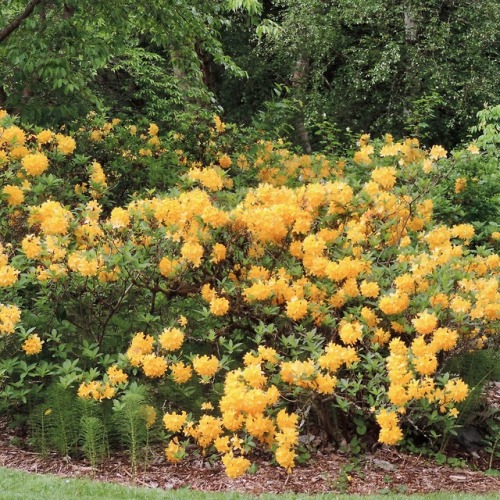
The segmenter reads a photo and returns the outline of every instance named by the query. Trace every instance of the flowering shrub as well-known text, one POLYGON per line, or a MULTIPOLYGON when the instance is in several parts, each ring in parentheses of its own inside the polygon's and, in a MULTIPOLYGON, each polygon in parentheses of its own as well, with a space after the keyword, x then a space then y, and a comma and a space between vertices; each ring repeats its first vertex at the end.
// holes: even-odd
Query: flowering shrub
MULTIPOLYGON (((131 383, 140 382, 155 388, 157 406, 167 408, 162 421, 167 432, 166 459, 176 463, 185 456, 187 443, 194 442, 205 452, 219 453, 230 478, 242 474, 252 465, 247 456, 256 445, 274 454, 276 462, 290 472, 296 463, 300 428, 306 420, 337 421, 339 427, 327 429, 332 439, 351 432, 354 421, 360 434, 377 423, 379 442, 394 446, 404 438, 408 423, 435 434, 452 428, 469 389, 461 379, 443 371, 445 360, 464 351, 484 348, 499 331, 500 295, 498 288, 500 256, 488 248, 468 248, 476 233, 472 224, 447 225, 433 221, 432 188, 448 175, 444 148, 420 149, 417 139, 373 141, 365 135, 352 159, 331 159, 321 155, 297 155, 281 144, 259 141, 245 152, 214 151, 213 162, 204 165, 177 152, 163 151, 163 139, 153 123, 143 133, 116 123, 77 132, 96 145, 126 133, 146 143, 138 156, 125 151, 108 165, 86 157, 77 158, 79 140, 45 131, 32 135, 3 115, 0 132, 3 190, 0 259, 0 366, 2 407, 43 398, 43 390, 54 380, 81 398, 99 401, 123 397, 131 383), (112 191, 127 192, 136 184, 120 173, 119 161, 160 161, 163 153, 181 167, 164 193, 144 190, 120 206, 112 191), (73 178, 68 171, 72 161, 82 167, 73 178), (173 383, 186 398, 177 398, 170 390, 173 383)), ((210 132, 214 146, 225 141, 226 127, 217 117, 210 132)))

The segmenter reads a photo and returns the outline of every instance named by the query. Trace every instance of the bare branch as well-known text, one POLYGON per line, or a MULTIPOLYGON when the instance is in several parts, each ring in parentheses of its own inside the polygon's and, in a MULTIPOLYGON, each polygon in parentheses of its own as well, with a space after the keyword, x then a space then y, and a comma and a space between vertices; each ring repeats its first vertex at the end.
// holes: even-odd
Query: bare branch
POLYGON ((44 0, 31 0, 26 7, 22 13, 20 14, 8 24, 0 32, 0 43, 9 37, 21 24, 21 23, 31 15, 35 7, 44 0))

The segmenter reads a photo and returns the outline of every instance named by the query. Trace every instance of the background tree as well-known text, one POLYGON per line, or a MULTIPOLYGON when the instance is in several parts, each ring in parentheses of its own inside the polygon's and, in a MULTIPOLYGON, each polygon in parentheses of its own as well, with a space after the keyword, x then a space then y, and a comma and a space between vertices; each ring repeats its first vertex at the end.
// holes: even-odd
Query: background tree
POLYGON ((168 121, 172 114, 187 103, 203 104, 210 101, 207 85, 208 60, 238 74, 243 74, 223 52, 219 37, 219 32, 230 9, 244 8, 253 13, 259 2, 192 1, 176 2, 159 0, 134 2, 126 1, 97 2, 70 0, 48 0, 30 1, 12 0, 3 3, 0 15, 1 105, 20 114, 23 119, 41 124, 56 124, 85 115, 89 110, 110 108, 115 112, 131 112, 168 121))
MULTIPOLYGON (((475 114, 485 103, 494 104, 498 95, 498 24, 500 20, 500 8, 497 2, 486 0, 471 3, 465 0, 388 2, 379 0, 362 1, 358 0, 276 0, 266 3, 265 14, 280 25, 273 36, 265 36, 259 41, 256 36, 249 37, 245 27, 239 40, 248 40, 246 47, 233 43, 237 37, 232 30, 227 35, 226 49, 245 70, 247 61, 252 63, 249 80, 245 85, 246 95, 239 91, 240 106, 245 107, 246 115, 262 107, 262 103, 248 98, 254 96, 271 95, 272 81, 289 86, 291 92, 288 96, 303 104, 302 111, 309 132, 326 117, 341 129, 347 127, 376 134, 389 131, 397 134, 415 134, 429 143, 440 142, 449 147, 461 141, 475 120, 475 114), (299 85, 297 77, 297 66, 308 69, 301 76, 299 85)), ((231 116, 238 116, 239 103, 224 89, 232 83, 228 79, 221 81, 223 104, 231 116)))

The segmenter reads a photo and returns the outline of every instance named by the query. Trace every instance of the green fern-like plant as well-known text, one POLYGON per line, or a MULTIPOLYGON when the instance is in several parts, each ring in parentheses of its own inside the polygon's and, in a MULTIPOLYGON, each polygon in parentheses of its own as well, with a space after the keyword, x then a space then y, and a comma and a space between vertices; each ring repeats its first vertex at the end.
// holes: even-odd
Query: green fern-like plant
POLYGON ((55 384, 47 389, 45 400, 43 404, 39 405, 32 411, 28 420, 30 428, 30 433, 34 444, 42 454, 46 454, 48 450, 53 449, 57 451, 64 456, 70 455, 76 449, 78 441, 79 416, 76 396, 69 390, 55 384))
POLYGON ((131 385, 129 389, 119 400, 115 400, 113 405, 115 430, 123 447, 128 451, 132 467, 136 474, 138 465, 149 442, 149 428, 147 424, 145 408, 148 406, 147 394, 146 390, 143 386, 131 385))
POLYGON ((50 447, 49 438, 49 429, 52 410, 45 404, 40 404, 33 409, 28 419, 28 423, 30 439, 30 443, 39 454, 44 458, 47 456, 50 447))
POLYGON ((452 373, 457 373, 470 386, 470 392, 468 397, 462 405, 461 410, 462 414, 461 423, 467 423, 475 418, 479 408, 483 402, 482 392, 487 382, 500 380, 500 349, 496 348, 491 348, 484 350, 464 353, 450 360, 447 366, 447 370, 452 373))
POLYGON ((93 468, 97 468, 103 462, 108 450, 107 435, 105 426, 102 420, 95 416, 87 416, 83 415, 80 420, 80 433, 81 449, 93 468))
POLYGON ((78 439, 79 419, 77 401, 76 395, 70 390, 56 384, 51 387, 48 392, 47 404, 52 411, 50 414, 51 417, 49 429, 50 443, 58 452, 64 456, 70 455, 75 449, 77 445, 78 439))

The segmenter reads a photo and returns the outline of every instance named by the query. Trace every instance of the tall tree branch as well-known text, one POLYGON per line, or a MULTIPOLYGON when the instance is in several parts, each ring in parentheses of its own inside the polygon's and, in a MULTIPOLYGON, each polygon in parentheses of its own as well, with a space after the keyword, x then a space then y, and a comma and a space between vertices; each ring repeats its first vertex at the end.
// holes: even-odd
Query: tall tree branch
POLYGON ((35 7, 44 0, 31 0, 26 7, 22 13, 20 14, 8 24, 0 32, 0 43, 10 36, 21 24, 21 23, 31 15, 35 7))

